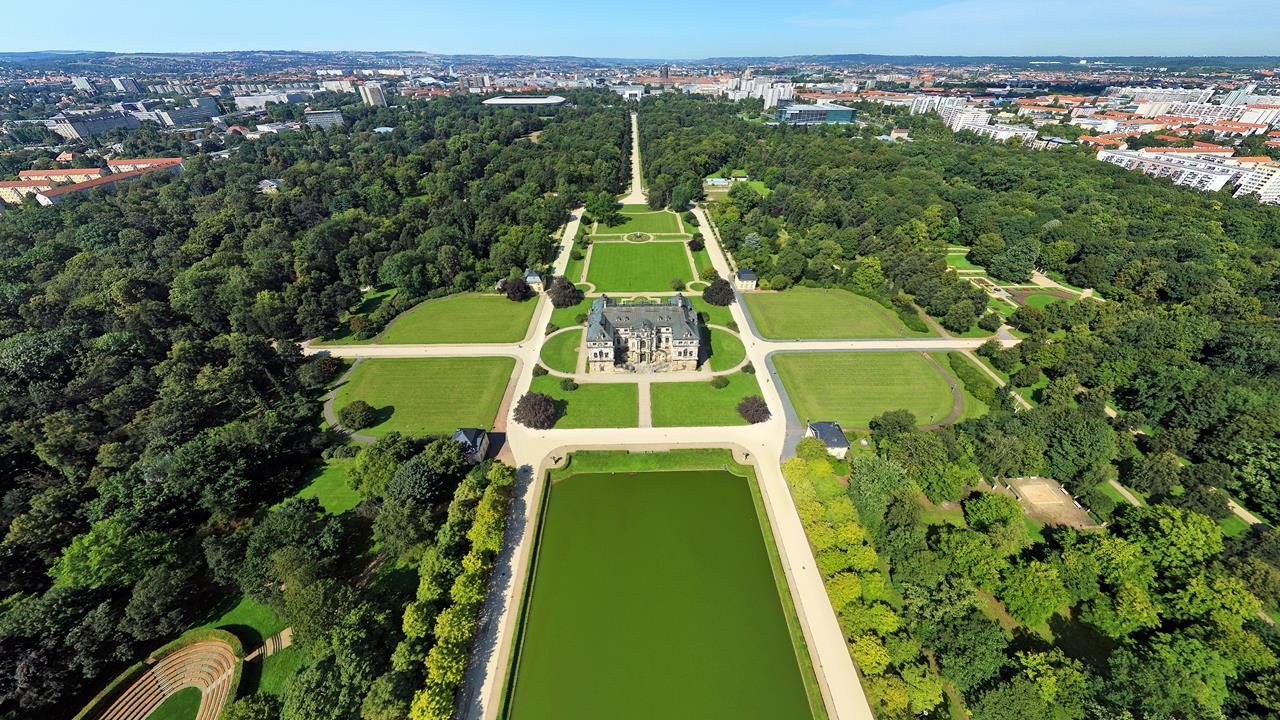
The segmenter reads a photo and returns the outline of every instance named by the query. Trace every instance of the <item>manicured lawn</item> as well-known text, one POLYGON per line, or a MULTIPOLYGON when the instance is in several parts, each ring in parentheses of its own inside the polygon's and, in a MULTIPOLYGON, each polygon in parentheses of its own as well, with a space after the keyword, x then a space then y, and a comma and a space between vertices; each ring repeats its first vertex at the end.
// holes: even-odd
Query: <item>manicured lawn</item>
POLYGON ((339 411, 354 400, 364 400, 378 412, 380 420, 376 425, 358 432, 378 436, 394 431, 416 436, 452 433, 458 427, 491 428, 515 362, 513 358, 499 357, 369 359, 362 362, 352 371, 348 381, 338 388, 334 407, 339 411))
POLYGON ((518 720, 635 720, 655 718, 697 718, 705 720, 808 720, 813 717, 748 480, 729 472, 703 471, 571 475, 551 484, 539 537, 534 582, 524 625, 508 717, 518 720))
POLYGON ((596 230, 597 234, 624 234, 632 232, 663 233, 677 233, 681 231, 677 216, 673 213, 665 210, 651 211, 646 206, 628 205, 623 208, 621 222, 615 225, 608 225, 600 224, 596 230))
POLYGON ((708 360, 713 371, 727 370, 736 366, 745 358, 745 348, 740 338, 731 332, 712 328, 710 332, 711 338, 711 354, 708 360))
POLYGON ((565 404, 562 416, 555 424, 556 429, 567 429, 597 427, 604 428, 637 427, 639 411, 638 387, 632 383, 581 383, 575 391, 565 391, 560 386, 561 378, 546 375, 532 379, 531 391, 544 393, 565 404))
POLYGON ((737 405, 745 396, 761 394, 755 375, 740 372, 727 376, 730 385, 719 389, 712 387, 709 381, 683 382, 658 382, 651 385, 651 410, 653 427, 727 426, 748 424, 737 412, 737 405))
POLYGON ((202 692, 194 687, 186 687, 169 697, 154 711, 147 716, 147 720, 195 720, 202 697, 202 692))
POLYGON ((576 305, 564 308, 556 308, 552 311, 550 322, 561 328, 568 327, 578 324, 576 316, 580 314, 586 315, 590 309, 592 298, 584 298, 581 302, 576 305))
POLYGON ((1245 533, 1250 529, 1250 525, 1236 515, 1232 514, 1224 518, 1218 520, 1217 523, 1227 537, 1236 537, 1245 533))
POLYGON ((708 252, 705 247, 695 251, 691 251, 694 259, 694 265, 699 277, 704 269, 713 267, 708 252))
POLYGON ((504 296, 464 293, 426 301, 403 313, 390 323, 375 341, 380 344, 506 343, 519 341, 525 337, 537 303, 534 298, 516 304, 504 296))
POLYGON ((942 375, 917 352, 816 353, 785 353, 773 356, 775 367, 800 420, 836 420, 847 429, 867 428, 871 418, 889 410, 906 409, 912 411, 921 425, 940 420, 952 411, 951 391, 942 375))
POLYGON ((566 264, 564 275, 569 281, 575 284, 582 281, 582 272, 585 260, 585 256, 587 249, 581 241, 576 241, 570 252, 570 257, 566 264), (583 254, 583 258, 574 259, 572 254, 575 250, 579 251, 583 254))
POLYGON ((1063 301, 1065 299, 1055 295, 1040 293, 1037 293, 1026 296, 1022 303, 1028 306, 1042 309, 1055 302, 1063 301))
POLYGON ((690 264, 683 242, 654 242, 641 243, 594 243, 588 270, 588 280, 601 292, 670 291, 672 278, 680 278, 687 283, 693 280, 690 264))
POLYGON ((305 658, 297 646, 290 646, 262 660, 262 668, 258 686, 258 692, 276 695, 283 695, 288 682, 301 667, 305 658))
POLYGON ((918 336, 921 334, 909 331, 894 313, 871 300, 843 290, 829 289, 794 288, 783 292, 771 293, 745 293, 744 297, 758 329, 764 337, 772 339, 823 339, 918 336))
POLYGON ((733 319, 729 306, 719 306, 710 304, 703 299, 700 292, 686 294, 688 295, 695 310, 700 313, 705 313, 707 316, 706 324, 713 325, 729 326, 733 319))
POLYGON ((365 293, 358 304, 340 318, 343 323, 340 327, 318 339, 315 344, 322 345, 333 345, 356 344, 368 342, 368 340, 358 338, 353 335, 346 323, 351 317, 368 315, 397 294, 398 290, 395 288, 383 290, 373 289, 365 293))
POLYGON ((658 452, 614 450, 604 451, 581 451, 572 453, 565 468, 554 470, 553 474, 558 477, 574 474, 595 473, 669 471, 718 469, 726 463, 733 464, 730 452, 723 449, 683 449, 658 452))
POLYGON ((312 497, 317 498, 326 511, 333 514, 340 514, 359 505, 362 499, 360 495, 349 486, 348 479, 349 470, 354 464, 354 458, 333 458, 326 461, 325 465, 313 471, 309 484, 297 493, 297 497, 305 498, 312 497))
POLYGON ((955 253, 947 253, 946 260, 948 266, 954 269, 961 270, 983 270, 984 268, 975 264, 968 260, 967 254, 955 253))
POLYGON ((240 637, 247 653, 260 646, 264 640, 284 629, 287 623, 272 608, 248 597, 243 597, 237 604, 230 608, 221 616, 195 629, 224 629, 240 637))
POLYGON ((546 341, 541 352, 542 364, 551 369, 567 373, 575 373, 578 356, 578 350, 583 334, 583 330, 573 330, 557 334, 546 341))

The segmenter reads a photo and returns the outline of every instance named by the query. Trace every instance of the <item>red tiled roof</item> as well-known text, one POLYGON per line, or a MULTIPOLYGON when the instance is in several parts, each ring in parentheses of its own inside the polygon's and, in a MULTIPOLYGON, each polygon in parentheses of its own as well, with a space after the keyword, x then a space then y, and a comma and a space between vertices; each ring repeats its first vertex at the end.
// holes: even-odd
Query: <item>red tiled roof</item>
POLYGON ((182 162, 184 158, 178 157, 167 157, 163 158, 153 158, 113 159, 108 161, 108 166, 138 164, 145 163, 151 165, 174 164, 182 162))
POLYGON ((40 193, 46 197, 55 197, 70 193, 78 192, 136 177, 163 169, 161 166, 146 168, 107 175, 83 182, 60 186, 40 193))
POLYGON ((29 187, 48 187, 49 183, 44 180, 18 180, 14 181, 0 181, 0 187, 14 188, 29 187))
POLYGON ((1078 139, 1082 142, 1090 144, 1114 146, 1119 146, 1125 143, 1121 140, 1110 137, 1100 137, 1083 136, 1078 139))
POLYGON ((1233 158, 1236 162, 1245 163, 1262 163, 1271 162, 1273 158, 1263 155, 1265 156, 1253 156, 1237 157, 1233 158))
POLYGON ((19 172, 19 178, 55 176, 64 176, 96 173, 100 175, 102 171, 98 168, 73 168, 70 169, 30 170, 24 170, 19 172))

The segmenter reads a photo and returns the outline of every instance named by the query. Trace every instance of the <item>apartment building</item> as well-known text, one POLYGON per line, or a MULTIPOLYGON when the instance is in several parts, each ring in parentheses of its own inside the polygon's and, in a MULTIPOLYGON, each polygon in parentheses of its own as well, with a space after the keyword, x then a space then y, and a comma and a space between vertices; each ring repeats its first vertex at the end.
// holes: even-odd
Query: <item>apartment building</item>
POLYGON ((139 121, 127 113, 112 111, 78 114, 59 113, 48 120, 48 126, 51 131, 69 140, 83 140, 119 127, 134 129, 140 127, 139 121))
POLYGON ((74 183, 83 182, 101 177, 104 173, 98 167, 88 168, 54 169, 40 170, 24 170, 19 172, 19 179, 30 181, 43 181, 53 184, 74 183))
POLYGON ((0 204, 21 204, 26 197, 41 192, 52 189, 53 184, 46 180, 33 180, 0 181, 0 204))
POLYGON ((375 107, 386 107, 387 103, 383 89, 380 83, 365 83, 359 87, 359 94, 365 105, 375 107))
POLYGON ((957 130, 961 125, 986 125, 990 123, 990 116, 987 110, 979 107, 961 106, 947 106, 939 109, 939 114, 946 125, 953 130, 957 130))
POLYGON ((1203 191, 1217 191, 1241 179, 1252 171, 1242 166, 1229 164, 1211 154, 1152 153, 1123 150, 1100 150, 1096 159, 1131 170, 1139 171, 1151 176, 1169 178, 1174 184, 1191 187, 1203 191))
POLYGON ((1016 138, 1021 144, 1028 145, 1037 138, 1038 132, 1034 129, 1020 126, 1001 124, 968 124, 959 126, 956 130, 963 130, 973 132, 981 136, 990 138, 1000 142, 1016 138))
POLYGON ((1247 175, 1243 177, 1235 193, 1235 197, 1240 197, 1251 194, 1258 196, 1259 202, 1273 204, 1280 204, 1280 163, 1268 163, 1255 166, 1247 175))
POLYGON ((305 123, 321 130, 325 130, 331 127, 337 126, 341 127, 345 122, 340 110, 336 109, 326 110, 311 110, 309 109, 304 111, 305 123))

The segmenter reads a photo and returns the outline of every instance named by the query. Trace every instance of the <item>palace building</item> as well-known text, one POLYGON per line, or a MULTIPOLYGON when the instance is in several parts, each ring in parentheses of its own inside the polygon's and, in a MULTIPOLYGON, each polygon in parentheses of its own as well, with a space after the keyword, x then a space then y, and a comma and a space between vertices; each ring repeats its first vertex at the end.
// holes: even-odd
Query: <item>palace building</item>
POLYGON ((588 314, 585 344, 589 372, 684 371, 696 369, 700 357, 701 339, 698 315, 687 298, 679 294, 664 302, 619 303, 605 295, 595 299, 588 314))

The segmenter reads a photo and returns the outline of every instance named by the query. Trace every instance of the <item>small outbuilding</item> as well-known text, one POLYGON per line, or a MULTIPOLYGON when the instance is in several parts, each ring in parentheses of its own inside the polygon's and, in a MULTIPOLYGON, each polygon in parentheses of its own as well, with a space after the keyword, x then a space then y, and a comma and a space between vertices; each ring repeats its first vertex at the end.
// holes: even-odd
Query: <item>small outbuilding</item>
POLYGON ((755 290, 758 285, 758 276, 754 271, 748 268, 739 268, 735 274, 734 282, 735 286, 738 290, 755 290))
POLYGON ((462 447, 464 453, 471 462, 478 463, 484 459, 489 449, 489 433, 481 428, 460 428, 455 431, 451 439, 462 447))
POLYGON ((828 422, 814 422, 808 423, 805 435, 822 441, 830 455, 840 459, 845 458, 851 445, 842 428, 836 421, 828 422))
POLYGON ((526 269, 524 275, 524 279, 527 285, 535 292, 542 292, 544 287, 544 282, 542 276, 536 271, 532 269, 526 269))

